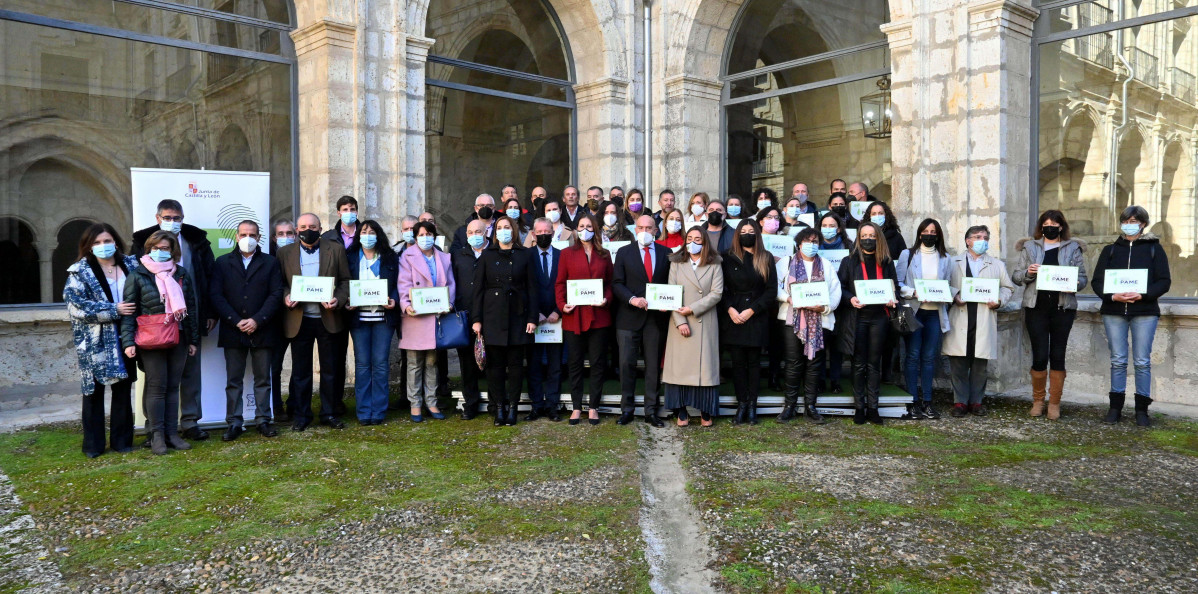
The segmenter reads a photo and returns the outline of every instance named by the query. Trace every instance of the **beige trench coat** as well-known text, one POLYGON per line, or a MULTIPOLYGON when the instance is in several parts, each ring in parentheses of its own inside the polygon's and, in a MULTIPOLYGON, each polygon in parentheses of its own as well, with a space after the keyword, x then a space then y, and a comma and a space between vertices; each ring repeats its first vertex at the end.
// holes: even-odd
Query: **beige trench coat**
MULTIPOLYGON (((977 320, 975 357, 985 359, 995 359, 998 355, 997 311, 991 309, 984 304, 979 304, 977 311, 977 320)), ((942 351, 944 355, 965 357, 967 353, 968 321, 968 306, 954 303, 949 306, 949 319, 952 329, 945 335, 942 351)), ((976 277, 999 279, 1000 289, 1000 306, 1007 303, 1013 294, 1014 286, 1007 272, 1006 268, 1000 260, 989 255, 983 255, 981 258, 982 266, 976 277)), ((965 273, 967 253, 962 253, 952 258, 951 269, 950 286, 955 294, 959 293, 965 273)))
POLYGON ((719 366, 720 360, 719 327, 717 308, 723 293, 723 273, 719 261, 693 269, 689 260, 681 263, 672 262, 669 271, 668 283, 683 286, 683 304, 693 310, 692 316, 683 316, 676 312, 671 314, 671 324, 668 330, 663 373, 661 381, 676 385, 709 387, 719 385, 719 366), (691 333, 691 337, 683 337, 677 327, 684 323, 688 323, 691 333))

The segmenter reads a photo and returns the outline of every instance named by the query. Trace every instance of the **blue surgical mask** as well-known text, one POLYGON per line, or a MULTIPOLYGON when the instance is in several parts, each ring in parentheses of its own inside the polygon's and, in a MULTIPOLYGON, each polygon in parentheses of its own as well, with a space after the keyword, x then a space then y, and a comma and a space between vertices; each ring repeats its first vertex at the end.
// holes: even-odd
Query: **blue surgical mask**
POLYGON ((346 226, 353 225, 357 222, 357 212, 342 212, 340 217, 342 224, 346 226))
POLYGON ((839 228, 825 227, 821 227, 821 234, 825 239, 830 240, 837 236, 839 232, 839 228))
POLYGON ((983 239, 974 240, 972 250, 976 255, 982 255, 986 253, 988 249, 988 241, 983 239))
POLYGON ((360 239, 361 245, 365 248, 372 249, 376 246, 377 242, 377 235, 371 234, 361 234, 360 239))
POLYGON ((496 238, 500 244, 507 244, 511 243, 513 234, 511 229, 499 229, 495 231, 496 238))
POLYGON ((757 201, 757 205, 758 211, 765 208, 771 206, 771 202, 767 199, 757 201))
POLYGON ((797 219, 801 213, 800 212, 800 208, 797 206, 790 206, 786 208, 786 214, 787 218, 792 219, 797 219))
POLYGON ((467 241, 471 248, 476 249, 481 249, 485 243, 485 238, 481 235, 472 235, 467 238, 467 241))
POLYGON ((116 245, 113 243, 106 243, 108 244, 93 245, 92 251, 95 256, 100 259, 105 259, 110 258, 116 253, 116 245))
POLYGON ((156 250, 151 250, 149 254, 152 260, 159 262, 166 262, 172 259, 172 255, 170 251, 156 250))
POLYGON ((870 217, 870 221, 874 224, 880 227, 883 226, 886 221, 885 215, 874 215, 870 217))
POLYGON ((180 232, 182 223, 175 221, 162 221, 159 226, 160 230, 176 234, 180 232))
POLYGON ((295 239, 291 237, 276 237, 276 243, 277 247, 283 247, 294 243, 295 239))
POLYGON ((520 209, 516 208, 506 209, 505 213, 508 217, 513 219, 517 219, 521 214, 520 209))
POLYGON ((741 210, 741 206, 737 204, 732 205, 727 205, 727 212, 730 217, 736 217, 740 215, 741 210))
POLYGON ((432 249, 435 243, 435 237, 430 235, 425 235, 417 238, 417 246, 422 250, 426 251, 432 249))
POLYGON ((1138 234, 1141 230, 1141 225, 1137 223, 1123 223, 1120 228, 1123 235, 1128 236, 1133 236, 1138 234))
POLYGON ((810 258, 816 256, 818 252, 818 246, 815 244, 806 242, 801 244, 800 248, 803 255, 810 258))
POLYGON ((687 243, 687 248, 689 253, 693 255, 699 254, 702 250, 703 245, 697 242, 687 243))
POLYGON ((416 242, 413 230, 408 230, 403 232, 403 241, 407 244, 411 245, 416 242))

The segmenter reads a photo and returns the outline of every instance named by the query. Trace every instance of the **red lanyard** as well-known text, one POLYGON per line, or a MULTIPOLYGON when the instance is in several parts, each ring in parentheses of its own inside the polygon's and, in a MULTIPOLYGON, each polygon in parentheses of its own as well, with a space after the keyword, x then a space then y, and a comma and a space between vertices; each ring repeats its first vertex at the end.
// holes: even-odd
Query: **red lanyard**
MULTIPOLYGON (((882 270, 880 264, 876 263, 876 279, 882 279, 882 270)), ((865 266, 863 259, 861 265, 863 273, 863 280, 869 280, 867 270, 865 266)))

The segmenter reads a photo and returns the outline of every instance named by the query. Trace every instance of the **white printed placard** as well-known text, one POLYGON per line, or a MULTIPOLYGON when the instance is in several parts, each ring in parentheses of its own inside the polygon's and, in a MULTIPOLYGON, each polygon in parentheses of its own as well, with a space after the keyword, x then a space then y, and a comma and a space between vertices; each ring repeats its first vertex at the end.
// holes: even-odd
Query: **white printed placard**
POLYGON ((562 324, 560 320, 555 323, 544 322, 537 326, 534 341, 537 344, 559 344, 563 343, 562 324))
POLYGON ((1107 294, 1124 293, 1146 293, 1148 286, 1148 269, 1108 269, 1105 273, 1105 278, 1103 292, 1107 294))
POLYGON ((800 214, 798 218, 799 222, 804 224, 808 227, 815 227, 815 213, 806 213, 804 214, 800 214))
POLYGON ((559 250, 565 250, 571 246, 571 240, 556 240, 551 243, 551 246, 559 250))
POLYGON ((290 297, 293 302, 313 302, 322 303, 329 302, 334 296, 334 277, 324 277, 318 276, 312 277, 297 275, 293 277, 290 297))
POLYGON ((389 300, 387 279, 378 279, 376 280, 350 280, 350 294, 349 305, 353 307, 372 306, 386 306, 389 300))
POLYGON ((437 235, 434 240, 434 245, 443 252, 446 251, 446 237, 442 235, 437 235))
POLYGON ((961 295, 961 299, 966 302, 987 303, 994 302, 998 302, 1000 297, 1000 287, 998 279, 973 277, 966 277, 962 279, 961 295))
POLYGON ((603 247, 610 252, 611 258, 614 265, 617 252, 623 247, 631 244, 631 241, 615 241, 611 242, 604 242, 603 247))
POLYGON ((726 219, 726 223, 730 228, 736 229, 739 225, 742 219, 738 218, 733 219, 726 219))
POLYGON ((629 232, 630 233, 635 236, 636 234, 636 225, 634 224, 630 224, 625 226, 626 228, 629 232))
POLYGON ((796 283, 790 285, 791 305, 797 308, 825 306, 829 306, 829 297, 828 284, 825 280, 816 282, 796 283))
POLYGON ((792 225, 786 229, 785 235, 786 235, 792 238, 802 231, 803 227, 799 225, 792 225))
POLYGON ((858 301, 865 305, 869 305, 886 304, 894 300, 893 280, 885 279, 878 279, 876 280, 860 280, 854 281, 854 285, 858 301))
POLYGON ((867 201, 852 201, 849 205, 850 216, 859 221, 863 221, 867 218, 865 216, 867 209, 871 202, 867 201))
POLYGON ((587 305, 596 306, 601 304, 604 299, 603 279, 588 279, 584 280, 567 280, 567 304, 574 306, 582 306, 587 305))
POLYGON ((790 236, 784 235, 768 235, 762 234, 761 237, 764 247, 774 256, 781 258, 793 256, 796 248, 794 240, 790 236))
POLYGON ((410 289, 409 294, 412 307, 418 315, 427 314, 445 313, 451 311, 451 305, 448 292, 448 287, 429 287, 425 288, 414 288, 410 289))
POLYGON ((683 307, 683 287, 678 285, 646 283, 646 300, 648 303, 648 309, 660 311, 673 311, 683 307))
POLYGON ((952 295, 951 288, 947 280, 930 279, 914 279, 916 297, 919 301, 933 303, 948 302, 952 302, 952 295))
POLYGON ((849 228, 844 229, 844 230, 848 239, 853 242, 855 242, 857 238, 857 229, 849 228))
POLYGON ((828 261, 834 268, 833 273, 839 269, 841 261, 849 255, 850 251, 846 249, 840 249, 824 250, 818 250, 818 255, 828 261))
POLYGON ((1048 265, 1039 267, 1036 276, 1037 291, 1052 291, 1073 293, 1077 291, 1078 268, 1074 266, 1054 266, 1048 265))

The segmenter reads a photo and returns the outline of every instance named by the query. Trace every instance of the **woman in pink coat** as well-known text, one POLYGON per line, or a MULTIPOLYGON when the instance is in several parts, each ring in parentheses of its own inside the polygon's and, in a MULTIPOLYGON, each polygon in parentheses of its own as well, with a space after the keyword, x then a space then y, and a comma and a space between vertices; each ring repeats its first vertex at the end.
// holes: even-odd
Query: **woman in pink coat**
POLYGON ((452 273, 450 256, 434 247, 436 232, 435 226, 431 222, 421 221, 413 227, 416 243, 404 250, 399 259, 398 289, 403 315, 401 323, 403 332, 398 346, 406 351, 406 365, 407 395, 411 408, 412 422, 422 422, 422 399, 434 419, 444 419, 445 415, 437 408, 436 337, 436 313, 417 314, 412 305, 411 290, 434 287, 448 287, 448 300, 445 307, 452 307, 455 297, 455 281, 452 273))

